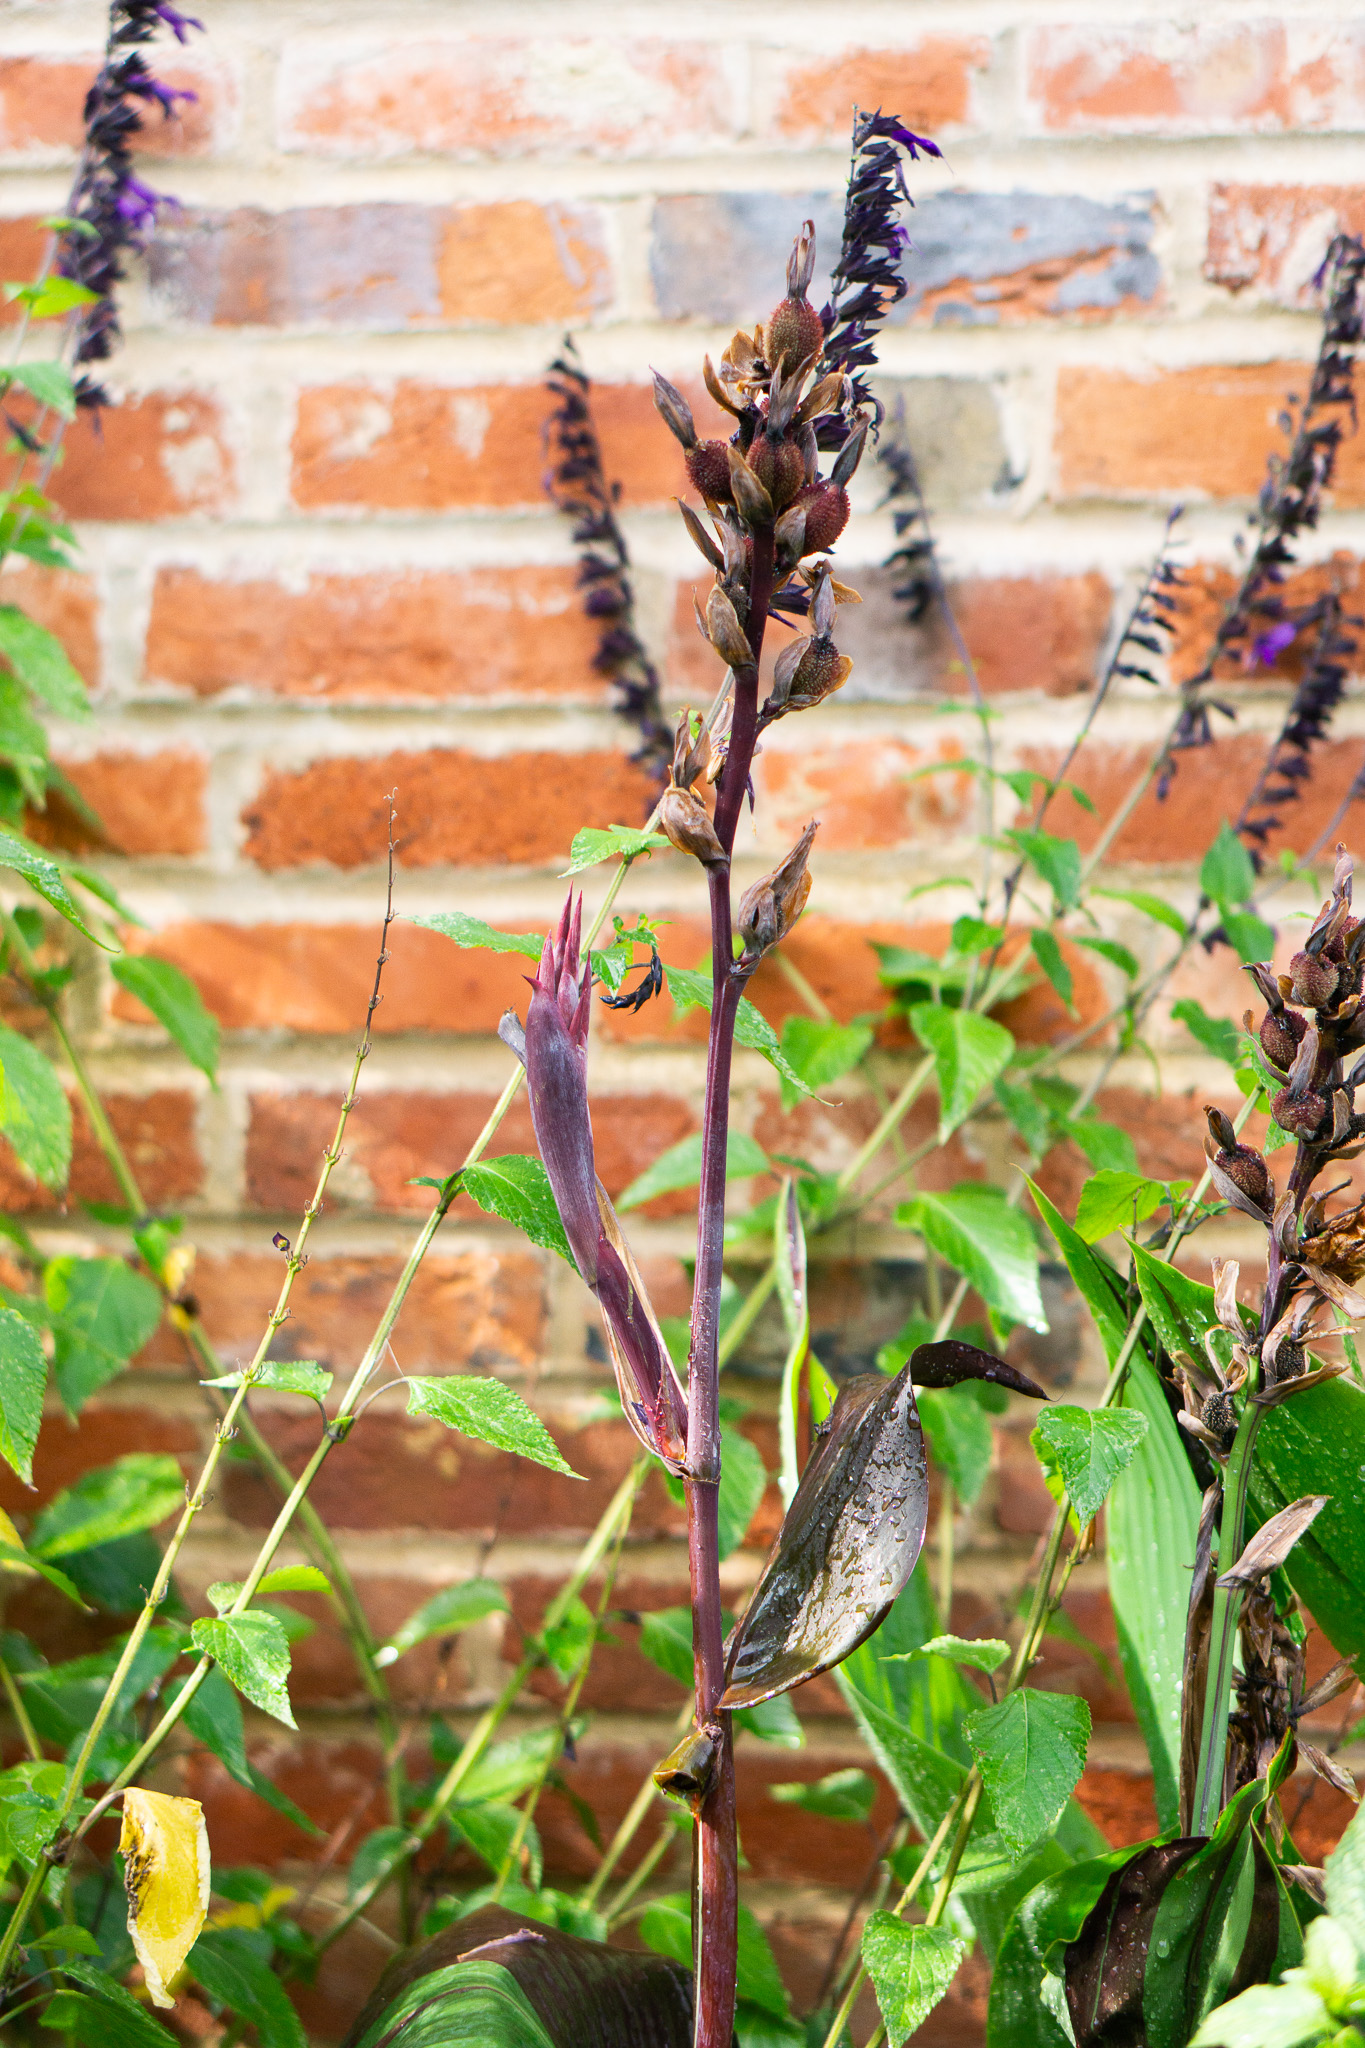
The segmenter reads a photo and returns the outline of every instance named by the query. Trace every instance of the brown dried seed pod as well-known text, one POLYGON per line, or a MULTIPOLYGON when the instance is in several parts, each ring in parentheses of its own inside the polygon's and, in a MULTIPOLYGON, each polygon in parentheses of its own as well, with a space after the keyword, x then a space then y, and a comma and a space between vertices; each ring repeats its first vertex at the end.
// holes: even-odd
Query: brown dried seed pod
POLYGON ((653 375, 653 395, 655 406, 665 423, 684 448, 689 451, 697 445, 698 439, 690 407, 681 393, 656 370, 653 375))
POLYGON ((686 456, 686 468, 689 479, 702 496, 714 503, 732 503, 728 444, 718 440, 700 441, 686 456))
POLYGON ((1307 1027, 1304 1019, 1292 1012, 1282 1011, 1279 1016, 1268 1011, 1259 1029, 1259 1040, 1266 1057, 1286 1072, 1292 1064, 1307 1027))
POLYGON ((751 526, 769 525, 773 517, 774 508, 772 498, 767 488, 749 465, 742 453, 731 445, 727 445, 726 451, 729 470, 730 495, 742 518, 751 526))
POLYGON ((715 584, 708 595, 706 607, 706 623, 709 637, 716 650, 731 668, 744 668, 752 663, 752 651, 732 601, 719 584, 715 584))
POLYGON ((824 552, 832 548, 847 524, 850 510, 847 492, 833 483, 818 481, 803 487, 792 503, 804 508, 806 515, 806 553, 824 552))
POLYGON ((794 441, 773 439, 766 432, 756 438, 749 451, 749 466, 767 490, 776 510, 781 511, 788 507, 803 488, 805 467, 802 451, 794 441))
POLYGON ((690 855, 709 867, 728 866, 728 859, 703 802, 689 790, 670 786, 660 801, 660 824, 669 841, 677 850, 690 855))
POLYGON ((1299 1137, 1310 1137, 1316 1133, 1327 1114, 1328 1108, 1326 1098, 1311 1089, 1296 1101, 1287 1087, 1277 1092, 1271 1103, 1272 1117, 1281 1128, 1299 1137))
POLYGON ((1336 966, 1329 961, 1314 957, 1304 950, 1294 955, 1290 963, 1291 997, 1296 1002, 1315 1009, 1324 1006, 1337 991, 1339 977, 1336 966))
POLYGON ((736 925, 749 953, 762 953, 784 937, 804 909, 812 884, 807 861, 818 823, 811 820, 794 847, 777 868, 746 891, 737 909, 736 925))

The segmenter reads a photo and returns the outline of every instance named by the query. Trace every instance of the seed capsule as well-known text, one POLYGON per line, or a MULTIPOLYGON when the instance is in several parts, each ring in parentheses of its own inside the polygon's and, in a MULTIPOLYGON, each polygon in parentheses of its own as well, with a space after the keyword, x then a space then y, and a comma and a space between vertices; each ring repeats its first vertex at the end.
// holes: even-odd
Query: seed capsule
POLYGON ((818 824, 812 820, 780 866, 752 886, 741 899, 735 921, 748 953, 761 954, 784 937, 804 909, 813 882, 806 863, 818 824))

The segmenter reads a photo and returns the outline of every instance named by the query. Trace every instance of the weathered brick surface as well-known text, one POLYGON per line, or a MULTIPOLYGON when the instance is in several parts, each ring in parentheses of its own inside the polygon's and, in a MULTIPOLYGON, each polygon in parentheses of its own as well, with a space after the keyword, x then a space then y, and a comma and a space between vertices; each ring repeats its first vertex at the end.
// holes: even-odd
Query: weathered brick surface
MULTIPOLYGON (((83 140, 82 106, 101 59, 92 48, 90 55, 76 58, 52 53, 16 54, 0 57, 0 157, 17 164, 35 160, 70 161, 83 140)), ((230 124, 236 96, 232 82, 214 62, 172 58, 158 62, 155 75, 168 86, 194 94, 194 100, 178 102, 174 116, 164 119, 156 107, 144 115, 143 131, 137 138, 138 154, 154 157, 200 156, 212 150, 215 140, 230 124)))
MULTIPOLYGON (((111 1123, 151 1204, 171 1206, 192 1198, 200 1189, 203 1167, 195 1125, 195 1098, 185 1089, 164 1088, 139 1097, 108 1090, 103 1098, 111 1123)), ((73 1101, 73 1153, 68 1195, 70 1200, 119 1204, 121 1194, 78 1099, 73 1101)), ((6 1140, 0 1139, 0 1200, 6 1209, 23 1213, 53 1213, 63 1206, 60 1198, 38 1184, 14 1156, 6 1140)))
POLYGON ((177 685, 205 698, 232 691, 316 701, 387 704, 409 701, 511 701, 603 697, 606 683, 591 668, 597 635, 582 611, 572 571, 556 566, 528 565, 482 570, 310 576, 301 590, 264 577, 216 581, 191 567, 163 566, 155 585, 145 655, 148 683, 177 685))
POLYGON ((1042 25, 1028 34, 1025 58, 1031 117, 1041 127, 1057 133, 1177 135, 1359 129, 1365 119, 1361 39, 1325 9, 1318 17, 1286 21, 1269 15, 1240 22, 1153 23, 1132 27, 1042 25))
POLYGON ((128 857, 196 854, 203 850, 206 833, 205 804, 207 765, 201 754, 178 747, 147 755, 119 752, 64 762, 63 771, 99 822, 99 832, 57 793, 50 801, 48 812, 31 816, 29 828, 36 840, 73 850, 100 848, 128 857))
POLYGON ((180 517, 219 515, 232 509, 236 497, 237 465, 227 441, 222 407, 216 397, 189 389, 135 394, 101 414, 98 428, 81 414, 68 432, 63 463, 52 482, 53 495, 70 518, 92 520, 157 521, 180 517))
POLYGON ((1210 194, 1205 276, 1236 294, 1250 288, 1281 305, 1302 306, 1312 303, 1313 283, 1334 234, 1360 232, 1365 223, 1365 191, 1353 185, 1266 185, 1236 182, 1216 183, 1210 194))

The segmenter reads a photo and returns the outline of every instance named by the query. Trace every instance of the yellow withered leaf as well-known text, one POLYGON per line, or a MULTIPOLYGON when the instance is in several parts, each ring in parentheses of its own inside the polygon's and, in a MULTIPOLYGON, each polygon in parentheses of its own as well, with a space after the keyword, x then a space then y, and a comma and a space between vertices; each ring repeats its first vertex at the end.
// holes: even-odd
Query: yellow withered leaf
POLYGON ((167 1988, 179 1973, 206 1919, 210 1892, 210 1852, 202 1808, 198 1801, 130 1787, 124 1792, 120 1844, 125 1860, 125 1881, 129 1904, 128 1926, 153 2004, 167 2009, 175 2003, 167 1988))

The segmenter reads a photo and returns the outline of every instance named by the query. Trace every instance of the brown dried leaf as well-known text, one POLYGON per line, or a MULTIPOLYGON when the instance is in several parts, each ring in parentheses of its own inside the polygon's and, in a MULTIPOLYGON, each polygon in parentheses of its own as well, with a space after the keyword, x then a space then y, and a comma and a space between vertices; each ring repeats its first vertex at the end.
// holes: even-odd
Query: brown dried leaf
POLYGON ((1305 1496, 1287 1506, 1269 1520, 1248 1543, 1234 1566, 1219 1575, 1216 1585, 1225 1589, 1243 1587, 1283 1565, 1294 1545, 1328 1503, 1329 1496, 1305 1496))

